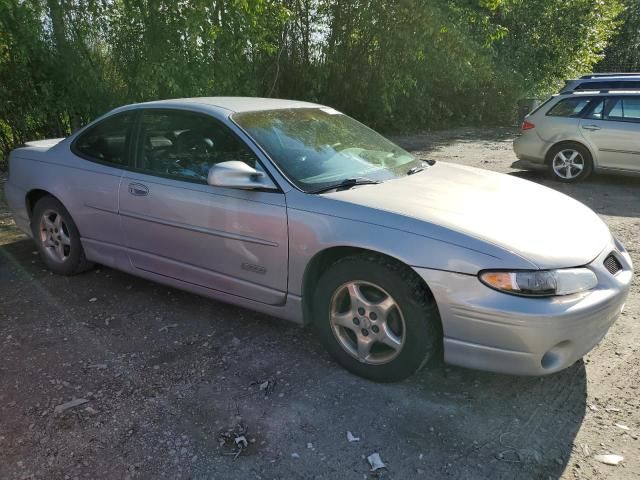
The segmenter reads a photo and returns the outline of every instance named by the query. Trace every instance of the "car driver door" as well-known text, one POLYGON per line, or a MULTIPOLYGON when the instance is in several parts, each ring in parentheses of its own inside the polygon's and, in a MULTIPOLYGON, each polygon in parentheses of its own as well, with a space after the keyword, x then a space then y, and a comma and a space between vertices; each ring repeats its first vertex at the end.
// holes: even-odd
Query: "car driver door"
POLYGON ((210 289, 268 304, 284 304, 287 287, 288 241, 285 196, 279 191, 244 190, 207 185, 208 170, 212 165, 227 161, 242 161, 255 168, 261 168, 254 152, 227 127, 217 120, 205 114, 183 110, 149 109, 140 114, 133 170, 125 172, 119 191, 121 224, 132 264, 135 268, 210 289))

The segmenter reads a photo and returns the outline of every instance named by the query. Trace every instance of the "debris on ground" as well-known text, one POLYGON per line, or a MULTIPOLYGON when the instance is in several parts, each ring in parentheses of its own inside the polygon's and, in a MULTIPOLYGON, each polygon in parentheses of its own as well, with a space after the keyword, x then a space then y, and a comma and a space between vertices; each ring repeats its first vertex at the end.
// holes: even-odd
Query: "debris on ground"
POLYGON ((89 367, 87 368, 92 369, 107 369, 107 364, 92 364, 87 366, 89 367))
POLYGON ((235 426, 222 432, 218 436, 218 440, 220 447, 228 450, 222 454, 226 455, 233 455, 235 459, 248 447, 249 443, 247 440, 246 435, 248 431, 248 427, 242 423, 237 423, 235 426))
POLYGON ((259 391, 263 392, 266 399, 274 390, 277 382, 275 378, 271 377, 263 381, 255 381, 250 384, 252 386, 259 386, 259 391))
POLYGON ((351 431, 347 431, 347 440, 351 443, 360 441, 360 437, 357 437, 353 435, 351 431))
POLYGON ((373 453, 367 457, 367 459, 371 467, 371 472, 381 469, 386 468, 386 466, 383 462, 379 454, 377 453, 373 453))
POLYGON ((89 402, 89 400, 82 398, 78 398, 57 406, 53 409, 55 414, 59 414, 65 411, 89 402))
POLYGON ((615 423, 615 426, 623 430, 628 431, 631 429, 627 426, 623 424, 617 423, 615 423))
POLYGON ((93 297, 89 299, 89 302, 92 303, 97 301, 97 298, 95 297, 93 297))
POLYGON ((171 328, 175 328, 179 325, 177 323, 173 323, 173 324, 166 325, 162 327, 157 331, 160 332, 165 332, 169 330, 171 328))
POLYGON ((604 455, 598 455, 594 456, 594 459, 599 462, 609 465, 615 466, 622 462, 624 458, 623 456, 612 454, 606 454, 604 455))
POLYGON ((294 452, 294 453, 291 454, 291 457, 294 458, 300 458, 300 455, 299 454, 294 452))

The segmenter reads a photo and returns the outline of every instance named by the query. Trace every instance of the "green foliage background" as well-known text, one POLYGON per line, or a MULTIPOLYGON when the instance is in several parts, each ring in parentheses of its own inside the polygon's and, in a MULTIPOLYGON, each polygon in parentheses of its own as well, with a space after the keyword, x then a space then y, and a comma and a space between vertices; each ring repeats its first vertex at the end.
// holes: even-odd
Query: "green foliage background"
POLYGON ((504 124, 512 121, 515 102, 522 97, 542 95, 558 87, 564 79, 592 70, 608 47, 607 58, 614 58, 635 42, 635 62, 638 67, 638 34, 640 19, 637 0, 222 0, 0 0, 0 163, 12 147, 30 139, 67 135, 74 129, 118 105, 161 98, 224 95, 268 96, 311 100, 328 104, 380 129, 391 131, 439 128, 461 124, 504 124))

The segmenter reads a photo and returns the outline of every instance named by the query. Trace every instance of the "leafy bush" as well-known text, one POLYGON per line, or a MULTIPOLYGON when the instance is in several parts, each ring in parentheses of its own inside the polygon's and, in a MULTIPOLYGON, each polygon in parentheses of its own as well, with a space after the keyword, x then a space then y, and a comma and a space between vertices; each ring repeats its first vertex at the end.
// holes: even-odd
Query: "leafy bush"
POLYGON ((0 149, 4 155, 17 144, 30 139, 64 135, 117 105, 161 98, 224 95, 274 96, 324 102, 386 131, 438 128, 461 124, 502 124, 511 122, 517 99, 542 95, 556 88, 564 78, 591 70, 598 61, 617 25, 638 15, 622 9, 619 0, 295 0, 110 0, 0 0, 0 149))

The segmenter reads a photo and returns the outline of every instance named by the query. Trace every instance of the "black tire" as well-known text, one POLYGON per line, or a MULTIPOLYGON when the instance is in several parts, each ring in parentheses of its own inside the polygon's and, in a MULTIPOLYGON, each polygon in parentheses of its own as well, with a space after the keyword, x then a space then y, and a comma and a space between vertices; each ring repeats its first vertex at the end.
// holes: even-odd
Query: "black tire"
POLYGON ((64 275, 74 275, 85 271, 93 267, 93 263, 87 261, 80 239, 80 234, 71 216, 64 206, 56 199, 51 196, 44 196, 35 204, 31 220, 31 228, 36 245, 42 259, 48 269, 57 274, 64 275), (49 247, 45 245, 46 237, 50 236, 56 241, 60 241, 62 235, 68 240, 64 250, 64 258, 60 261, 56 259, 55 247, 49 247), (59 215, 62 229, 53 231, 48 231, 41 229, 41 223, 45 214, 50 221, 59 215))
MULTIPOLYGON (((408 267, 390 258, 375 254, 364 253, 342 258, 329 267, 321 276, 316 286, 313 302, 314 325, 327 349, 334 359, 352 373, 379 382, 394 382, 407 378, 424 366, 440 350, 442 338, 441 324, 435 301, 431 293, 418 276, 408 267), (367 283, 363 287, 379 288, 397 304, 398 308, 392 315, 398 318, 402 317, 404 334, 402 347, 396 350, 395 357, 383 364, 370 364, 357 358, 344 347, 344 337, 354 339, 356 334, 343 327, 336 327, 331 324, 332 299, 350 282, 367 283)), ((365 313, 358 321, 367 322, 368 328, 373 329, 369 321, 369 314, 365 313)), ((348 299, 349 306, 344 314, 350 317, 353 307, 348 299)), ((361 323, 355 330, 360 330, 361 323)), ((367 335, 379 335, 371 333, 367 335)))
POLYGON ((565 183, 575 183, 584 180, 590 176, 593 171, 593 159, 591 154, 587 148, 578 143, 563 143, 552 147, 548 154, 548 166, 551 177, 556 180, 565 183), (578 174, 574 167, 571 171, 577 173, 573 178, 566 178, 560 174, 554 166, 554 161, 561 152, 567 157, 570 157, 572 152, 577 152, 578 156, 577 158, 581 158, 583 167, 578 174))

